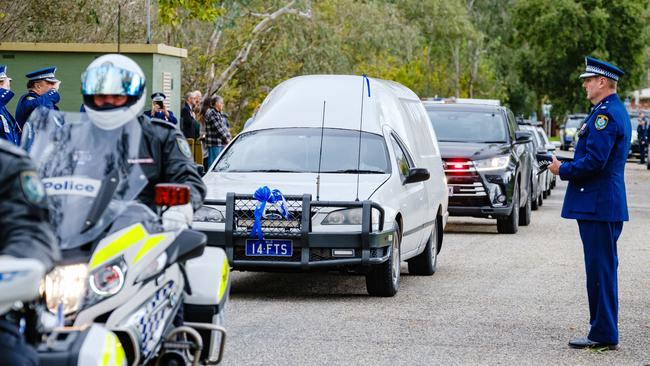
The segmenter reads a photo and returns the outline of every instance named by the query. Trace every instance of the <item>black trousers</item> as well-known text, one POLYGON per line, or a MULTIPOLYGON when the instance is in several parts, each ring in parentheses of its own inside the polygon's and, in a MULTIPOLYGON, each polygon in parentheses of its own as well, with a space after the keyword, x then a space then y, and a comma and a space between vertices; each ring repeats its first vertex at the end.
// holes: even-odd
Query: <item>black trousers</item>
POLYGON ((647 143, 643 143, 639 142, 640 164, 641 162, 641 164, 645 163, 646 159, 647 149, 647 143))
POLYGON ((0 320, 0 365, 23 366, 39 366, 38 356, 35 350, 24 341, 22 334, 20 334, 18 327, 14 324, 5 320, 0 320))

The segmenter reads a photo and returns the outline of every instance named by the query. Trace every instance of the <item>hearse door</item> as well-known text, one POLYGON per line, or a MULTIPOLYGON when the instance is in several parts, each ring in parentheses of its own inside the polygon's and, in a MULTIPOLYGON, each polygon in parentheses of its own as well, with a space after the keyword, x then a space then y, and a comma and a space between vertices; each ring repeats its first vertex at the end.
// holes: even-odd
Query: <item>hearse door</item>
POLYGON ((417 250, 422 238, 424 232, 421 228, 420 219, 424 217, 424 209, 427 207, 422 207, 422 199, 426 194, 424 182, 404 184, 407 175, 410 169, 415 167, 414 162, 406 147, 396 135, 391 134, 390 140, 395 159, 397 172, 402 184, 397 197, 402 215, 403 226, 402 231, 401 253, 402 257, 408 256, 409 253, 417 250))

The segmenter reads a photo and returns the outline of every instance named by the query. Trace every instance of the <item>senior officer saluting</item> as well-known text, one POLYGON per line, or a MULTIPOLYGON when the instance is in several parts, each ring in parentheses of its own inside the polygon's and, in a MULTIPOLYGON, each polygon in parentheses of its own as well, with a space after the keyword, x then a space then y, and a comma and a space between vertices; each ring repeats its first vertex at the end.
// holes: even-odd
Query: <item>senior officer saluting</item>
POLYGON ((561 163, 554 157, 549 169, 568 183, 561 217, 577 220, 583 245, 591 326, 588 336, 584 338, 573 338, 568 342, 571 348, 596 348, 617 349, 619 340, 618 328, 617 241, 622 231, 624 221, 629 221, 626 199, 624 171, 631 140, 631 125, 627 111, 616 92, 617 82, 624 72, 616 66, 587 56, 586 71, 581 76, 587 97, 594 106, 579 132, 580 138, 575 148, 574 161, 561 163))
POLYGON ((0 65, 0 137, 16 145, 20 144, 20 130, 14 118, 6 108, 6 104, 13 98, 14 94, 10 89, 11 80, 6 73, 8 67, 4 65, 0 65))
POLYGON ((17 104, 15 116, 18 125, 22 128, 34 109, 41 106, 51 109, 59 110, 56 104, 60 101, 60 94, 57 92, 61 81, 55 78, 56 67, 48 67, 31 72, 25 75, 28 79, 27 87, 28 91, 26 94, 22 95, 17 104))

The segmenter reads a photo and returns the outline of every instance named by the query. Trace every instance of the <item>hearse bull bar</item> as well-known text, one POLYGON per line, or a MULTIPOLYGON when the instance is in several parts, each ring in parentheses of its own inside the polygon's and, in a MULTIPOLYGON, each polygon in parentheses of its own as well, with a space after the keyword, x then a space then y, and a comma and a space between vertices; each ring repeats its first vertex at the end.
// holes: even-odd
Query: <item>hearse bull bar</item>
MULTIPOLYGON (((212 243, 223 243, 229 261, 235 266, 255 267, 278 266, 288 268, 303 268, 361 264, 365 265, 384 262, 388 257, 389 251, 381 258, 371 258, 370 251, 374 248, 381 248, 389 246, 393 231, 383 233, 385 210, 378 204, 370 200, 360 201, 313 201, 310 194, 284 196, 290 213, 297 212, 296 208, 300 207, 300 221, 299 229, 289 233, 285 231, 278 231, 274 232, 272 228, 263 228, 265 239, 284 238, 290 237, 301 250, 300 262, 279 262, 263 260, 236 260, 235 255, 235 239, 250 239, 250 229, 243 230, 237 226, 237 221, 243 219, 237 216, 236 209, 244 202, 248 202, 245 212, 252 212, 257 202, 253 195, 228 192, 225 200, 206 199, 203 204, 207 206, 225 206, 225 231, 203 231, 208 237, 208 246, 212 243), (319 232, 312 232, 312 218, 317 212, 316 208, 362 208, 361 233, 319 232), (351 258, 331 259, 318 262, 310 262, 310 248, 359 248, 360 241, 361 258, 351 258), (377 232, 373 232, 372 223, 373 208, 379 212, 379 223, 377 232)), ((273 205, 267 203, 267 210, 272 209, 273 205)))

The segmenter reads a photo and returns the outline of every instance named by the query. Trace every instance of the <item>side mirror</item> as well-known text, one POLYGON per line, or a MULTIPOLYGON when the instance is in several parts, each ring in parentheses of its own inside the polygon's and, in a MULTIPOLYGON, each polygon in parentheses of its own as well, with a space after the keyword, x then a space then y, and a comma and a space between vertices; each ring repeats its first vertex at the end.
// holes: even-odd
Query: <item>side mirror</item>
POLYGON ((162 183, 155 186, 155 193, 154 204, 160 207, 168 207, 184 205, 190 202, 190 190, 189 186, 182 184, 164 184, 162 183))
POLYGON ((203 165, 197 164, 196 163, 196 168, 199 175, 202 176, 205 174, 205 167, 203 165))
POLYGON ((556 149, 555 145, 551 143, 549 143, 545 145, 546 150, 549 152, 554 152, 556 149))
POLYGON ((425 168, 412 168, 414 169, 410 169, 408 174, 404 182, 404 184, 414 183, 428 180, 430 178, 430 174, 428 170, 425 168))
POLYGON ((528 143, 532 142, 532 136, 531 132, 527 131, 516 131, 515 136, 516 138, 515 143, 517 144, 521 144, 528 143))

